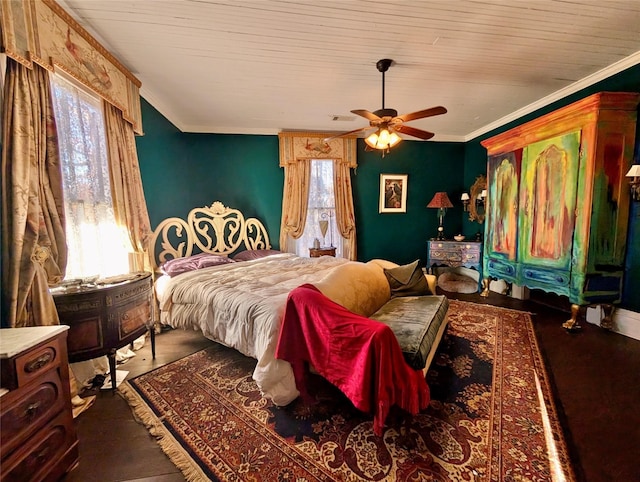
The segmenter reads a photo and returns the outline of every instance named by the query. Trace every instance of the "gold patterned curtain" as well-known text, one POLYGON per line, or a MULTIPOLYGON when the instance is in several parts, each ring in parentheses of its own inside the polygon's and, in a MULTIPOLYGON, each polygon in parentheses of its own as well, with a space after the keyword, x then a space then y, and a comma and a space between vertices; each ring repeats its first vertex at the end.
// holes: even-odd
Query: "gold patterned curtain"
POLYGON ((134 252, 130 259, 130 271, 151 271, 150 259, 147 255, 149 239, 151 234, 151 228, 142 183, 135 142, 135 136, 132 125, 123 119, 122 112, 108 103, 104 101, 105 122, 107 133, 111 183, 111 190, 116 222, 122 226, 126 226, 134 252))
POLYGON ((17 327, 58 324, 59 320, 53 299, 47 287, 62 280, 66 265, 67 255, 64 224, 63 196, 58 154, 55 122, 49 88, 47 71, 36 64, 31 70, 8 57, 3 100, 2 139, 2 263, 3 327, 17 327))
POLYGON ((292 252, 296 250, 288 244, 293 240, 300 237, 304 231, 307 214, 309 188, 310 170, 310 159, 303 159, 298 161, 287 163, 284 167, 284 183, 280 238, 280 249, 283 251, 292 252))
POLYGON ((356 241, 356 232, 355 219, 350 172, 350 168, 348 164, 339 160, 334 160, 334 187, 336 207, 336 224, 341 235, 345 240, 343 243, 343 249, 344 257, 351 260, 357 260, 356 241))
POLYGON ((351 260, 357 259, 355 218, 352 195, 352 188, 349 169, 357 167, 356 158, 356 137, 331 138, 331 133, 284 132, 279 134, 280 156, 280 165, 285 171, 281 228, 280 235, 280 250, 294 252, 289 242, 300 237, 304 231, 307 212, 309 189, 310 163, 311 159, 332 159, 334 166, 334 184, 336 203, 336 222, 341 235, 344 239, 343 246, 344 257, 351 260))

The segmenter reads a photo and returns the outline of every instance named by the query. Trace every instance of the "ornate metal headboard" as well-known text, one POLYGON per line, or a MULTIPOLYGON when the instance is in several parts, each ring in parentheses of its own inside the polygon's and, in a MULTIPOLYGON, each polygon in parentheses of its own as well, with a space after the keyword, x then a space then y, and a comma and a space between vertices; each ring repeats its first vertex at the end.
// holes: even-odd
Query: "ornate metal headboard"
POLYGON ((267 232, 262 222, 255 218, 246 218, 239 210, 227 207, 221 201, 216 201, 211 206, 191 209, 186 220, 176 217, 167 218, 158 225, 151 236, 150 246, 151 262, 154 270, 167 260, 194 254, 194 247, 205 253, 228 255, 235 252, 241 247, 248 250, 271 248, 267 232))

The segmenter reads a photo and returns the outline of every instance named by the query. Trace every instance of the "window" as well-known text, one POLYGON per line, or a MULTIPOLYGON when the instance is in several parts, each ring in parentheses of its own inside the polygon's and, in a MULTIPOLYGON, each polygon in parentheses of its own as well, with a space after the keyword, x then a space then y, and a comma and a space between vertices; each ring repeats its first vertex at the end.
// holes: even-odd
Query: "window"
POLYGON ((101 100, 76 86, 59 75, 52 75, 52 93, 58 136, 65 209, 68 258, 65 278, 83 278, 96 275, 105 277, 129 272, 128 253, 131 249, 125 231, 117 226, 114 215, 111 193, 105 129, 101 100))
POLYGON ((311 160, 307 216, 303 235, 296 241, 296 254, 309 257, 309 248, 313 247, 316 237, 320 242, 321 246, 336 246, 336 257, 343 257, 343 243, 337 229, 336 221, 333 162, 332 160, 311 160))

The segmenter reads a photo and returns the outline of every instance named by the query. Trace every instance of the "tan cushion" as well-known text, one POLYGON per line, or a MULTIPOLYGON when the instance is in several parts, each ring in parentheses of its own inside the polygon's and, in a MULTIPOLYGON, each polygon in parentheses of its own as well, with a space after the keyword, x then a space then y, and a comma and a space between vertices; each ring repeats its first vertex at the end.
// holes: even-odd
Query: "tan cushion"
POLYGON ((325 296, 349 310, 353 312, 367 317, 374 313, 390 299, 390 289, 382 268, 378 265, 353 261, 339 266, 334 269, 320 281, 314 284, 325 296))

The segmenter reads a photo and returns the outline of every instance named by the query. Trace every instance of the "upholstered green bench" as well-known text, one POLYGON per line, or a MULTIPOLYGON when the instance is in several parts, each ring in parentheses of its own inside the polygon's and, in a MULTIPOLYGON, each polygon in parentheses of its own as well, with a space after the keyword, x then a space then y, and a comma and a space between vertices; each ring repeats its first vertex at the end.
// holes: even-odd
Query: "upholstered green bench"
POLYGON ((426 373, 446 328, 449 303, 445 296, 435 295, 436 277, 432 275, 424 275, 431 294, 419 296, 392 296, 389 282, 384 271, 399 266, 389 261, 376 259, 365 263, 351 262, 337 267, 322 280, 313 284, 328 298, 353 312, 386 323, 394 332, 408 364, 415 369, 421 369, 426 373))
POLYGON ((406 363, 413 368, 427 371, 446 328, 449 303, 445 296, 437 295, 428 295, 424 296, 412 296, 392 298, 370 317, 389 326, 394 333, 402 350, 406 363))

